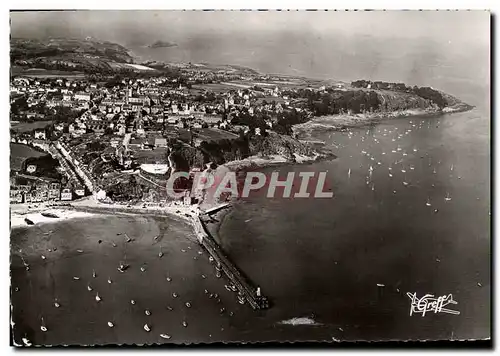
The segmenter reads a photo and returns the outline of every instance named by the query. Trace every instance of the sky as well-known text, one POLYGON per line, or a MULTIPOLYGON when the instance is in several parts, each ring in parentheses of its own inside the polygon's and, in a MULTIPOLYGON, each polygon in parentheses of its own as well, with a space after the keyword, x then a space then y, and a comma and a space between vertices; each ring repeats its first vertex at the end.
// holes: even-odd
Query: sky
POLYGON ((305 32, 317 34, 334 33, 342 35, 375 35, 381 37, 396 37, 412 39, 426 37, 431 37, 440 42, 452 40, 462 43, 489 43, 489 13, 484 11, 306 11, 158 11, 66 11, 62 12, 27 12, 11 13, 11 28, 13 36, 30 37, 43 37, 58 36, 69 34, 76 37, 94 36, 101 39, 123 42, 138 40, 146 40, 151 36, 164 40, 172 40, 199 34, 229 34, 234 32, 247 33, 305 32))
POLYGON ((471 91, 482 90, 482 96, 489 92, 490 68, 490 13, 485 11, 254 11, 99 11, 32 12, 11 12, 11 33, 12 37, 45 38, 57 37, 82 38, 90 36, 97 40, 106 40, 122 44, 131 50, 137 61, 154 60, 169 62, 201 62, 244 65, 266 73, 292 74, 318 78, 346 80, 362 79, 400 81, 413 85, 429 85, 459 95, 470 95, 471 91), (178 47, 151 49, 145 47, 159 40, 177 43, 178 47))

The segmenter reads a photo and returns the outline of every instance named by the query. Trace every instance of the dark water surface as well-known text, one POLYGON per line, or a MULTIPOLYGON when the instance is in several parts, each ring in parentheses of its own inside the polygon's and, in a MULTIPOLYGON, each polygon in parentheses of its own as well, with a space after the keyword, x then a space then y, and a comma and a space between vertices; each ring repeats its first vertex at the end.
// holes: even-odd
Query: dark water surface
POLYGON ((312 133, 313 137, 321 139, 336 148, 337 160, 310 165, 278 168, 283 180, 289 171, 328 171, 327 185, 333 189, 334 199, 270 199, 254 197, 241 202, 225 218, 220 230, 222 244, 236 263, 274 301, 274 307, 266 313, 265 319, 249 320, 253 338, 316 340, 347 339, 458 339, 485 338, 490 336, 490 165, 489 116, 477 109, 468 112, 431 118, 396 119, 368 128, 353 129, 351 133, 312 133), (458 304, 449 308, 460 311, 460 315, 443 314, 410 315, 410 300, 406 292, 439 296, 451 293, 458 304), (276 323, 295 317, 308 317, 322 325, 280 326, 276 323))
POLYGON ((112 343, 119 344, 175 342, 207 342, 224 339, 231 325, 244 317, 240 310, 247 311, 248 306, 238 304, 235 295, 224 288, 225 281, 216 277, 215 270, 197 242, 190 226, 171 219, 131 216, 102 216, 83 220, 79 219, 12 230, 11 239, 12 317, 15 342, 22 345, 21 338, 26 337, 35 345, 83 344, 87 345, 112 343), (117 270, 121 261, 131 266, 123 274, 117 270), (125 237, 119 234, 127 233, 134 241, 127 243, 125 237), (42 318, 48 331, 41 332, 42 318), (147 332, 142 328, 146 322, 152 331, 147 332), (160 333, 172 336, 169 340, 161 338, 160 333), (29 272, 25 269, 23 261, 29 264, 29 272), (115 325, 112 329, 107 324, 109 320, 115 325), (98 292, 101 301, 97 302, 95 298, 98 292), (60 308, 55 308, 54 302, 60 303, 60 308), (147 308, 150 312, 149 316, 144 313, 147 308), (159 240, 153 240, 159 234, 159 240))
POLYGON ((239 305, 235 295, 224 287, 227 281, 217 278, 205 252, 198 254, 201 250, 189 226, 177 221, 144 216, 100 216, 12 230, 11 239, 12 312, 16 342, 25 337, 35 344, 75 344, 303 340, 458 339, 490 337, 490 166, 489 115, 476 110, 433 118, 394 119, 368 128, 353 129, 351 133, 316 132, 311 135, 335 148, 338 159, 314 164, 265 169, 267 173, 277 169, 282 179, 290 171, 328 171, 326 186, 335 193, 332 199, 267 199, 258 195, 237 203, 224 219, 219 231, 222 245, 236 264, 273 301, 273 308, 255 313, 248 305, 239 305), (439 296, 451 293, 458 304, 450 308, 460 311, 460 315, 438 314, 410 315, 410 300, 406 292, 439 296), (310 319, 315 325, 285 325, 280 322, 301 317, 310 319), (132 266, 124 274, 116 270, 121 260, 132 266), (128 244, 120 233, 126 233, 136 240, 128 244), (42 316, 48 331, 40 331, 42 316), (160 334, 170 334, 171 340, 161 339, 160 334), (152 328, 149 333, 143 330, 145 322, 152 328), (23 260, 31 265, 28 272, 23 265, 23 260), (102 299, 98 304, 95 300, 97 291, 102 299), (160 242, 154 243, 155 235, 161 235, 160 242), (108 321, 115 323, 113 329, 107 326, 108 321))

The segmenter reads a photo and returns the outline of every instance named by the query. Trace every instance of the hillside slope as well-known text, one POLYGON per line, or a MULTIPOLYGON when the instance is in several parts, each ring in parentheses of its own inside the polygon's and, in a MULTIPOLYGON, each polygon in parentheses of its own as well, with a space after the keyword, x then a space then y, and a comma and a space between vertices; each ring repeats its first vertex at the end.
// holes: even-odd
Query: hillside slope
POLYGON ((10 45, 11 49, 10 53, 11 63, 12 66, 20 66, 26 68, 35 68, 50 69, 70 71, 80 71, 85 73, 131 71, 140 69, 131 66, 134 62, 133 58, 129 53, 128 49, 116 43, 95 41, 96 40, 62 39, 39 40, 31 39, 11 38, 10 45))

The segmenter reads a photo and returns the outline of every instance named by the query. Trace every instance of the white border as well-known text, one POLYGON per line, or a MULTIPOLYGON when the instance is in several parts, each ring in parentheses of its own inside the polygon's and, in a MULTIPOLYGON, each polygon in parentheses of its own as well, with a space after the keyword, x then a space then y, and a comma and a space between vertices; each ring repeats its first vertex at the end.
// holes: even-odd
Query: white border
MULTIPOLYGON (((276 1, 262 0, 243 1, 229 0, 204 1, 200 0, 184 0, 173 3, 163 0, 143 0, 139 2, 108 1, 96 0, 79 1, 47 0, 42 2, 23 0, 14 1, 10 0, 1 4, 7 8, 1 12, 1 31, 0 42, 3 49, 1 53, 3 70, 1 72, 2 77, 0 83, 2 108, 5 115, 3 121, 4 128, 0 132, 0 142, 3 147, 0 154, 0 166, 9 168, 9 147, 8 115, 9 107, 8 93, 9 43, 8 39, 10 34, 8 9, 156 9, 301 9, 334 9, 391 9, 395 10, 404 9, 488 9, 498 14, 499 2, 491 0, 481 0, 469 1, 457 0, 438 4, 435 0, 403 1, 380 0, 376 2, 372 0, 324 1, 308 0, 309 1, 283 0, 276 1)), ((2 200, 1 211, 4 245, 0 250, 2 266, 0 270, 2 290, 0 307, 1 319, 0 326, 3 350, 2 355, 14 353, 14 349, 9 347, 9 288, 10 284, 9 269, 9 215, 8 198, 9 194, 8 171, 4 170, 3 180, 5 183, 0 186, 2 200)), ((499 146, 497 143, 494 166, 498 166, 500 158, 499 146)), ((142 354, 150 350, 127 350, 135 354, 142 354)), ((497 140, 500 125, 496 124, 494 136, 497 140)), ((269 351, 255 350, 251 353, 268 354, 269 351)), ((113 350, 98 350, 94 354, 102 354, 113 350)), ((175 354, 180 351, 168 350, 169 354, 175 354)), ((49 348, 35 352, 51 352, 49 348)), ((495 217, 499 222, 500 213, 496 212, 495 217)), ((62 355, 72 352, 59 350, 62 355)), ((492 102, 498 102, 498 93, 492 102)), ((28 351, 22 354, 31 354, 35 351, 28 351)), ((385 351, 373 352, 382 355, 385 351)), ((498 282, 498 274, 493 273, 497 276, 495 282, 498 282)), ((123 351, 115 348, 115 352, 123 351)), ((209 351, 213 353, 218 351, 209 351)))

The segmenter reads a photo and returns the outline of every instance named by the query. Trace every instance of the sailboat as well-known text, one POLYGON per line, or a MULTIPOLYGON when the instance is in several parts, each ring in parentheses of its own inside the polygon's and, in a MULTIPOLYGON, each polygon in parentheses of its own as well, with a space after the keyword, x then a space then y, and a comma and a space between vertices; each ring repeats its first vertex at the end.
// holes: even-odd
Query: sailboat
POLYGON ((431 204, 429 198, 427 198, 426 206, 429 206, 430 208, 431 204))
POLYGON ((445 198, 445 201, 451 201, 452 199, 447 191, 447 194, 445 198))
POLYGON ((45 324, 44 319, 45 318, 41 317, 41 324, 42 322, 41 328, 40 326, 41 331, 46 332, 48 330, 45 324))

